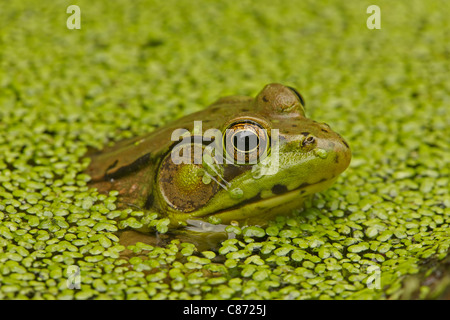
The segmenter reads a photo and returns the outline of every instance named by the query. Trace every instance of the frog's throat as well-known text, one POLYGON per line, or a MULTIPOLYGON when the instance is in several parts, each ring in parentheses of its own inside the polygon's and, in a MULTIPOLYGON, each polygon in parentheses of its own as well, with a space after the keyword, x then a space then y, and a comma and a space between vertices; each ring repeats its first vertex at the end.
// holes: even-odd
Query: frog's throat
POLYGON ((295 209, 301 208, 306 198, 314 193, 319 192, 329 187, 335 182, 336 178, 330 180, 322 181, 295 189, 278 195, 252 202, 243 203, 236 207, 225 209, 210 215, 198 217, 191 216, 189 219, 201 218, 203 220, 209 216, 213 216, 220 219, 221 223, 228 224, 232 221, 239 221, 241 225, 249 224, 262 226, 267 224, 268 221, 281 214, 289 214, 295 209))

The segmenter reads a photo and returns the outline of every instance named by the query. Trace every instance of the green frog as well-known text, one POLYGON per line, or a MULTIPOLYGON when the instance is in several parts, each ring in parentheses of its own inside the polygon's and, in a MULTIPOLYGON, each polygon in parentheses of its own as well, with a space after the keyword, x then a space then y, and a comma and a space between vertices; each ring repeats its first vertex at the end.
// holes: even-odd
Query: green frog
POLYGON ((327 124, 317 122, 306 117, 304 99, 297 90, 279 83, 267 84, 255 98, 244 96, 232 96, 221 98, 207 108, 179 119, 146 135, 122 141, 101 151, 90 155, 91 159, 87 172, 92 178, 91 185, 104 194, 113 189, 118 191, 118 200, 122 205, 158 213, 162 217, 170 218, 170 227, 197 226, 207 222, 226 225, 235 221, 243 225, 265 225, 271 219, 280 214, 287 214, 303 206, 304 201, 312 194, 328 188, 349 165, 352 153, 346 141, 327 124))

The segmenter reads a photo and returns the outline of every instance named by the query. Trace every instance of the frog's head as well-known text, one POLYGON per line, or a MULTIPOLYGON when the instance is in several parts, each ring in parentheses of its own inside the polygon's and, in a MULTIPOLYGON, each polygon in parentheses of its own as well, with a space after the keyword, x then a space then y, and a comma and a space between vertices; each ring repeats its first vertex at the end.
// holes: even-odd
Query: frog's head
POLYGON ((279 130, 280 149, 279 154, 283 168, 287 169, 288 164, 294 161, 297 167, 293 169, 292 175, 296 177, 292 180, 301 179, 303 184, 314 184, 320 181, 332 181, 349 166, 351 158, 351 152, 348 144, 340 135, 332 130, 328 124, 319 122, 305 117, 305 101, 299 92, 293 88, 278 84, 269 84, 259 93, 255 100, 255 109, 260 110, 262 118, 269 119, 270 128, 279 130))
POLYGON ((204 120, 203 131, 215 127, 219 128, 221 137, 216 137, 215 142, 221 142, 224 157, 235 161, 221 163, 209 160, 207 165, 204 160, 197 161, 196 165, 174 165, 167 156, 159 168, 158 179, 160 189, 159 196, 172 222, 187 221, 191 219, 205 220, 213 217, 224 224, 236 220, 246 223, 264 225, 267 220, 275 215, 286 213, 300 207, 307 196, 329 187, 348 166, 350 162, 351 154, 348 144, 325 123, 319 123, 305 117, 305 104, 303 98, 295 89, 279 84, 269 84, 253 99, 246 97, 232 97, 222 99, 201 113, 194 115, 204 120), (257 148, 248 143, 239 141, 254 136, 257 148))

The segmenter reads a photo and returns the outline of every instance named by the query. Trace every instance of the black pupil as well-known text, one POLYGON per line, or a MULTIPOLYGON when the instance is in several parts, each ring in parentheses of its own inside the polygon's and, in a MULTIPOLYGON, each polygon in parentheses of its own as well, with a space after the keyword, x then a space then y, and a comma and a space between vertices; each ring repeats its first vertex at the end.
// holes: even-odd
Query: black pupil
POLYGON ((248 152, 254 149, 258 146, 259 142, 259 138, 258 137, 253 131, 249 130, 241 130, 236 133, 233 138, 233 142, 234 146, 236 149, 241 151, 248 152))

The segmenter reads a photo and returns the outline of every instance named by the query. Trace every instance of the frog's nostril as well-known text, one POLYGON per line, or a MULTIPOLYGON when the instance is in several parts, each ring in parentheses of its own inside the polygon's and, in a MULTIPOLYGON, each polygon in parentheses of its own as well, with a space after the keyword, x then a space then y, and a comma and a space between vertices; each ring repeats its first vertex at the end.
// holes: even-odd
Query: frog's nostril
POLYGON ((315 138, 312 136, 311 135, 307 136, 304 140, 303 139, 302 146, 310 145, 314 143, 315 142, 315 138))
POLYGON ((305 152, 306 151, 312 150, 315 147, 316 143, 316 138, 310 134, 309 133, 303 134, 302 132, 303 136, 301 139, 299 144, 301 149, 302 148, 305 152))

